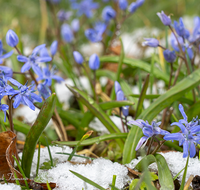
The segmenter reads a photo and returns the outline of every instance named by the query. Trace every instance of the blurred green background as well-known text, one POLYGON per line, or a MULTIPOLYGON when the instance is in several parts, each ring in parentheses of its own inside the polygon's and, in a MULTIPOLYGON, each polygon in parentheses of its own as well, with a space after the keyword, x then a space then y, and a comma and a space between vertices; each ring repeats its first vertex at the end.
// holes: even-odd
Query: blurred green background
MULTIPOLYGON (((0 0, 0 29, 1 27, 0 39, 4 38, 6 33, 8 29, 15 29, 18 33, 25 34, 30 36, 32 40, 40 41, 44 40, 42 34, 43 27, 43 23, 47 23, 47 28, 45 38, 50 34, 48 30, 52 24, 52 19, 49 10, 49 8, 45 6, 45 0, 0 0), (48 17, 44 17, 46 10, 48 13, 48 17), (41 12, 43 12, 43 17, 41 13, 41 12)), ((131 32, 135 29, 143 26, 164 28, 158 17, 156 13, 162 10, 167 14, 171 15, 173 20, 185 15, 191 16, 195 16, 199 14, 200 6, 199 0, 146 0, 143 6, 138 9, 125 23, 122 28, 122 31, 131 32)), ((57 14, 61 7, 66 10, 70 10, 69 4, 69 0, 61 0, 61 4, 55 7, 55 11, 57 14)), ((100 0, 97 0, 101 4, 115 4, 112 2, 108 3, 104 3, 100 0)), ((129 0, 129 4, 134 1, 129 0)))

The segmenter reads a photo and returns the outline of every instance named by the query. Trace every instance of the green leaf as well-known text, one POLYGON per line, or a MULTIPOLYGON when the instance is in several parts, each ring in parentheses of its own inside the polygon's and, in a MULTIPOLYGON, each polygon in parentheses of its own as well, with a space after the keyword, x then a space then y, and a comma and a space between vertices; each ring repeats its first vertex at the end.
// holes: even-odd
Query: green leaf
POLYGON ((130 106, 134 105, 134 103, 130 101, 110 101, 108 102, 104 102, 99 104, 99 105, 102 109, 103 110, 105 111, 106 110, 115 108, 120 107, 126 106, 130 106))
MULTIPOLYGON (((76 98, 82 102, 95 116, 101 121, 111 134, 112 133, 120 133, 120 131, 110 118, 101 108, 91 97, 84 92, 81 91, 75 87, 72 87, 68 85, 66 85, 70 91, 74 94, 76 98)), ((121 149, 123 150, 124 143, 122 139, 118 139, 116 140, 121 149)))
POLYGON ((149 73, 146 78, 141 92, 139 100, 137 106, 135 118, 137 118, 141 113, 143 108, 143 104, 145 97, 149 82, 149 73))
MULTIPOLYGON (((128 58, 124 58, 123 61, 123 63, 132 68, 140 68, 140 69, 145 71, 149 73, 151 72, 151 66, 150 64, 140 60, 128 58)), ((154 69, 154 75, 156 78, 164 80, 168 85, 169 80, 169 76, 167 74, 160 70, 156 67, 154 69)), ((119 57, 115 56, 102 56, 104 57, 100 57, 100 61, 102 62, 111 63, 118 63, 119 61, 119 57)))
POLYGON ((69 171, 81 179, 87 183, 88 183, 93 186, 97 188, 98 189, 102 190, 106 190, 106 189, 96 183, 85 177, 78 173, 71 170, 69 170, 69 171))
POLYGON ((186 112, 187 118, 188 116, 188 121, 192 121, 190 120, 194 119, 192 118, 197 116, 200 117, 200 111, 199 106, 200 108, 200 101, 196 101, 198 102, 194 102, 196 103, 192 105, 186 112))
POLYGON ((148 166, 153 163, 156 162, 155 156, 154 156, 150 154, 151 155, 148 155, 142 158, 135 167, 135 169, 137 169, 139 171, 143 171, 147 168, 144 168, 144 166, 148 166))
MULTIPOLYGON (((85 146, 90 145, 96 143, 100 143, 98 142, 109 140, 120 139, 125 138, 127 137, 127 133, 111 133, 113 134, 104 135, 97 137, 91 138, 83 141, 79 146, 85 146)), ((59 145, 76 146, 79 141, 54 141, 51 143, 59 145)))
POLYGON ((55 108, 56 98, 55 94, 52 94, 45 102, 42 107, 35 122, 29 131, 29 132, 27 135, 24 147, 22 158, 22 168, 24 171, 25 175, 29 178, 31 169, 32 161, 36 145, 39 138, 45 128, 52 116, 55 108))
POLYGON ((166 161, 164 157, 160 154, 156 154, 155 157, 158 169, 158 172, 159 182, 161 186, 161 190, 172 190, 174 189, 174 185, 172 176, 166 161))

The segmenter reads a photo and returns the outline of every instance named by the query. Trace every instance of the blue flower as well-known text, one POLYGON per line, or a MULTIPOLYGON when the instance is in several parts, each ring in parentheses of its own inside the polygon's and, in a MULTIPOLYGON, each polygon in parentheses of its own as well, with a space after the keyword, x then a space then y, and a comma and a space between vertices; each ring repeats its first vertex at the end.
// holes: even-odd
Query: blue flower
POLYGON ((166 15, 162 10, 161 13, 157 13, 157 14, 164 25, 169 26, 171 25, 171 21, 170 17, 166 15))
POLYGON ((61 21, 65 21, 69 20, 70 16, 71 18, 72 12, 68 11, 67 12, 63 10, 60 10, 57 14, 57 18, 61 21))
MULTIPOLYGON (((129 114, 129 107, 131 106, 123 106, 122 108, 122 112, 125 117, 127 117, 129 114)), ((124 98, 124 100, 127 100, 127 98, 124 98)))
POLYGON ((175 51, 171 51, 168 49, 164 50, 163 53, 164 57, 167 62, 172 63, 176 60, 176 55, 175 51))
POLYGON ((9 46, 14 47, 18 44, 19 40, 17 35, 16 34, 13 30, 8 30, 7 34, 6 35, 6 41, 9 46))
POLYGON ((54 41, 53 41, 50 47, 50 51, 52 56, 54 56, 56 54, 58 46, 58 41, 56 40, 54 41))
POLYGON ((63 24, 61 27, 61 34, 64 41, 70 43, 74 40, 74 36, 72 31, 69 25, 67 24, 63 24))
POLYGON ((184 158, 188 156, 188 153, 190 153, 190 157, 194 157, 196 153, 195 144, 199 144, 200 142, 200 136, 198 136, 198 134, 200 131, 200 125, 198 125, 198 120, 194 120, 188 123, 188 119, 186 114, 185 113, 182 105, 180 103, 179 105, 179 109, 183 117, 183 119, 180 119, 179 122, 175 122, 170 125, 175 125, 179 127, 181 130, 181 132, 177 133, 168 134, 164 136, 164 139, 167 140, 175 140, 179 141, 179 146, 183 145, 183 156, 184 158))
POLYGON ((85 32, 85 36, 92 42, 98 42, 102 40, 102 36, 104 32, 106 29, 107 25, 105 23, 101 22, 97 22, 96 24, 95 22, 94 29, 91 28, 86 30, 85 32))
POLYGON ((161 129, 159 126, 161 123, 162 122, 157 122, 157 124, 154 120, 151 125, 146 121, 146 122, 140 119, 135 120, 129 121, 129 124, 135 125, 141 128, 144 135, 139 141, 135 150, 137 151, 142 145, 145 141, 147 141, 150 137, 155 136, 161 134, 161 135, 165 135, 169 134, 169 132, 161 129))
POLYGON ((6 77, 12 77, 13 76, 13 72, 11 68, 6 66, 0 66, 0 77, 3 77, 3 75, 6 77))
POLYGON ((132 2, 129 6, 128 10, 129 10, 130 13, 133 13, 137 10, 138 6, 136 2, 132 2))
MULTIPOLYGON (((6 122, 6 112, 9 109, 9 106, 5 104, 1 104, 1 102, 0 102, 0 110, 2 110, 4 112, 4 122, 6 122)), ((0 97, 0 99, 3 97, 0 97)), ((0 100, 0 101, 2 101, 0 100)))
POLYGON ((27 105, 30 109, 35 110, 35 107, 33 103, 34 101, 41 102, 42 102, 42 100, 40 96, 34 93, 33 94, 34 90, 30 90, 28 89, 32 87, 32 84, 31 86, 27 86, 27 83, 24 85, 21 84, 17 81, 15 79, 9 78, 9 81, 14 85, 18 87, 18 90, 15 90, 17 95, 15 95, 14 100, 13 107, 16 108, 22 103, 22 104, 27 105))
POLYGON ((45 44, 42 45, 40 45, 35 48, 30 56, 28 57, 20 55, 17 56, 18 61, 23 62, 24 62, 26 63, 22 66, 21 71, 22 72, 26 72, 24 71, 30 70, 31 67, 36 74, 40 69, 38 65, 38 63, 44 62, 48 62, 52 60, 53 59, 49 56, 39 56, 37 55, 41 49, 45 47, 45 44))
POLYGON ((83 57, 82 56, 78 51, 74 51, 73 54, 75 60, 78 64, 82 64, 84 61, 83 57))
POLYGON ((142 6, 144 4, 145 0, 137 0, 136 2, 138 7, 142 6))
POLYGON ((98 69, 100 65, 100 61, 98 55, 94 54, 92 54, 89 59, 89 65, 90 69, 95 70, 97 70, 98 69))
POLYGON ((36 73, 39 77, 38 76, 37 81, 44 80, 46 80, 47 83, 45 83, 49 86, 51 86, 52 82, 52 79, 56 80, 58 82, 64 81, 62 80, 64 79, 59 76, 55 75, 55 67, 52 67, 51 71, 49 68, 49 65, 46 65, 46 67, 42 68, 42 72, 38 70, 36 73))
MULTIPOLYGON (((171 45, 174 50, 178 52, 180 51, 179 48, 178 43, 173 33, 172 33, 170 37, 170 39, 171 45)), ((182 48, 184 48, 184 45, 183 38, 179 36, 177 36, 179 42, 182 48)))
POLYGON ((109 22, 110 20, 115 18, 116 17, 116 13, 114 9, 110 6, 106 6, 103 10, 102 13, 102 17, 105 22, 109 22))
POLYGON ((0 64, 4 63, 3 62, 3 59, 10 57, 13 53, 13 51, 11 51, 3 55, 4 50, 3 47, 2 41, 0 39, 0 64))
POLYGON ((128 4, 127 0, 119 0, 119 8, 122 10, 126 10, 126 7, 127 9, 128 4))
POLYGON ((47 81, 44 82, 39 84, 38 84, 37 88, 40 96, 41 96, 45 99, 46 99, 51 95, 51 91, 48 86, 47 83, 47 81))
POLYGON ((153 38, 144 38, 144 40, 147 40, 143 42, 142 45, 145 46, 154 47, 158 47, 159 43, 159 41, 157 39, 153 38))
POLYGON ((179 24, 177 21, 174 21, 174 26, 176 33, 180 36, 184 38, 187 38, 188 36, 188 32, 190 32, 186 30, 184 26, 182 18, 180 18, 179 20, 179 24))
POLYGON ((85 15, 89 18, 93 16, 92 10, 97 9, 99 7, 98 3, 93 2, 93 0, 83 0, 79 3, 74 3, 72 4, 72 8, 77 10, 77 15, 80 16, 84 14, 85 15))
POLYGON ((10 95, 15 95, 17 92, 7 83, 10 78, 5 75, 3 71, 1 74, 0 81, 0 98, 1 96, 10 95))
POLYGON ((77 19, 73 19, 71 23, 71 27, 73 31, 74 32, 78 32, 80 27, 79 22, 79 20, 77 19))

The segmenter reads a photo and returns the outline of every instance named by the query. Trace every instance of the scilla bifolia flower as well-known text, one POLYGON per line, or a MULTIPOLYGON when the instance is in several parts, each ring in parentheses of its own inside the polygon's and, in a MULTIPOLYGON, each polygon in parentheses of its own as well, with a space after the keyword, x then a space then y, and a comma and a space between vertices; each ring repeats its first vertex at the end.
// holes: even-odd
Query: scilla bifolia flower
POLYGON ((153 38, 144 38, 145 41, 141 44, 144 46, 154 47, 158 47, 159 45, 159 41, 157 39, 153 38))
POLYGON ((0 102, 0 111, 1 109, 4 113, 4 122, 6 122, 6 112, 9 108, 9 106, 5 104, 1 104, 0 102))
POLYGON ((167 62, 172 63, 176 60, 176 55, 175 51, 171 51, 168 49, 164 50, 163 53, 164 57, 167 62))
POLYGON ((15 108, 17 108, 21 103, 27 105, 30 109, 35 110, 35 107, 33 103, 34 101, 41 102, 42 102, 42 100, 39 95, 38 95, 34 93, 33 94, 34 90, 30 90, 28 89, 32 86, 27 86, 27 83, 24 85, 21 84, 17 81, 11 78, 9 78, 9 81, 14 85, 18 87, 18 90, 15 90, 17 95, 14 97, 14 101, 13 106, 15 108))
POLYGON ((129 5, 128 9, 130 13, 133 13, 137 10, 138 6, 136 2, 133 2, 129 5))
POLYGON ((184 38, 186 35, 186 30, 184 26, 184 24, 182 18, 180 18, 179 21, 180 22, 174 21, 174 26, 176 33, 180 36, 184 38))
POLYGON ((78 51, 74 51, 73 54, 74 58, 76 62, 76 63, 81 64, 85 61, 84 60, 82 56, 78 51))
POLYGON ((46 55, 44 56, 38 56, 38 54, 43 47, 44 49, 45 45, 46 44, 41 44, 43 45, 40 45, 35 48, 34 49, 31 55, 28 57, 20 55, 17 56, 18 61, 26 63, 22 66, 21 71, 22 72, 24 72, 30 70, 31 67, 36 73, 39 72, 40 72, 40 67, 38 65, 39 63, 44 62, 48 62, 52 60, 52 58, 51 57, 46 55))
POLYGON ((69 25, 67 24, 63 24, 61 27, 61 35, 64 41, 70 43, 73 41, 74 37, 73 33, 69 25))
POLYGON ((143 144, 144 143, 151 137, 161 134, 161 135, 165 135, 169 134, 169 132, 161 129, 159 126, 161 123, 162 122, 157 122, 157 124, 154 120, 151 125, 146 121, 146 122, 140 119, 136 119, 138 120, 129 121, 128 123, 134 125, 135 125, 141 128, 144 135, 139 141, 135 150, 137 151, 143 144))
POLYGON ((89 65, 90 69, 95 70, 97 70, 98 69, 100 65, 100 61, 98 55, 94 54, 92 54, 89 59, 89 65))
POLYGON ((180 122, 175 122, 170 125, 175 125, 179 127, 181 130, 181 132, 177 133, 168 134, 164 136, 164 139, 167 140, 175 140, 179 141, 179 146, 183 145, 183 158, 187 157, 189 153, 190 155, 190 157, 194 157, 196 153, 196 150, 195 145, 200 143, 200 136, 197 136, 197 135, 200 131, 200 125, 198 125, 198 121, 195 121, 195 120, 188 123, 187 119, 187 115, 185 113, 182 105, 180 103, 179 105, 179 109, 183 117, 184 118, 178 121, 180 122))
POLYGON ((166 15, 162 10, 160 14, 159 11, 157 14, 164 25, 169 26, 171 25, 171 21, 170 17, 166 15))
POLYGON ((8 30, 7 34, 6 35, 6 41, 9 46, 14 47, 18 44, 19 40, 17 35, 16 34, 13 30, 8 30))

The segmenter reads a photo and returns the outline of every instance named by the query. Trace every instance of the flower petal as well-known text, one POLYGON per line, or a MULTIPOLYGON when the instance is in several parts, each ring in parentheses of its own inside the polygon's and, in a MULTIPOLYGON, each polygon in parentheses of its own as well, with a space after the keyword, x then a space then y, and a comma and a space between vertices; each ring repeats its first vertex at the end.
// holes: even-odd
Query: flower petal
POLYGON ((34 93, 31 93, 31 98, 37 101, 38 102, 42 102, 42 98, 38 95, 34 93))
POLYGON ((49 62, 53 59, 50 57, 38 57, 37 59, 36 57, 36 62, 49 62))
POLYGON ((14 79, 9 77, 8 79, 11 83, 19 88, 23 85, 22 84, 18 82, 18 81, 14 79))
POLYGON ((137 151, 148 138, 149 137, 143 136, 139 141, 135 150, 137 151))
POLYGON ((41 44, 43 45, 38 45, 40 46, 35 47, 32 53, 33 56, 35 56, 40 50, 46 46, 46 44, 41 44))
POLYGON ((183 144, 183 158, 186 158, 188 156, 188 152, 189 146, 188 145, 188 141, 185 141, 183 144))
POLYGON ((1 56, 1 59, 10 57, 13 53, 13 50, 1 56))
POLYGON ((179 105, 179 109, 185 121, 186 120, 187 122, 187 115, 185 114, 183 106, 180 104, 179 105))
POLYGON ((191 158, 195 156, 196 154, 196 150, 195 146, 193 142, 190 142, 189 150, 190 152, 190 156, 191 158))
POLYGON ((31 66, 30 62, 29 61, 27 62, 22 66, 21 71, 22 73, 28 70, 30 70, 31 66))
POLYGON ((25 96, 23 96, 23 99, 26 104, 26 106, 27 104, 29 108, 33 110, 35 110, 35 107, 31 101, 25 96))
POLYGON ((28 62, 29 59, 27 57, 20 55, 18 55, 17 58, 18 61, 21 62, 28 62))
POLYGON ((17 108, 19 106, 21 102, 21 97, 22 99, 21 94, 18 94, 15 98, 15 100, 13 104, 13 108, 17 108))

